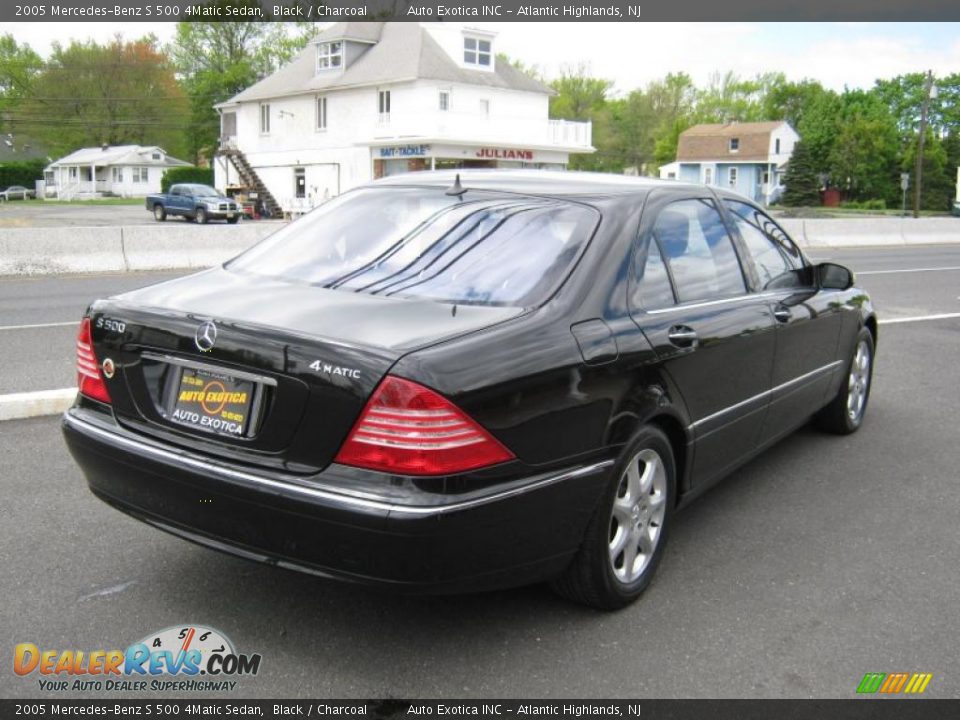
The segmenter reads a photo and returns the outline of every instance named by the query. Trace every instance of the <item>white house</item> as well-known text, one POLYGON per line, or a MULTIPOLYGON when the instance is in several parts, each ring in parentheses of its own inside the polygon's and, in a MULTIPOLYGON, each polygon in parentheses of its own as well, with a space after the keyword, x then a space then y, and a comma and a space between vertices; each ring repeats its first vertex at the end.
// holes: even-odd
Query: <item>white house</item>
POLYGON ((329 26, 291 63, 217 107, 221 114, 221 151, 214 162, 217 187, 260 184, 285 211, 309 206, 378 177, 425 169, 460 167, 511 167, 564 168, 571 153, 593 152, 590 123, 550 120, 547 107, 551 89, 496 58, 496 34, 455 23, 398 23, 346 22, 329 26))
POLYGON ((769 203, 780 191, 786 166, 799 139, 797 132, 786 121, 770 121, 718 124, 699 124, 688 129, 679 136, 677 160, 659 168, 660 177, 677 179, 681 181, 728 187, 758 202, 769 203))
POLYGON ((46 195, 64 199, 87 199, 107 195, 125 197, 140 197, 160 191, 163 172, 170 167, 189 166, 190 163, 169 156, 161 147, 132 145, 114 146, 105 145, 101 147, 83 148, 53 162, 45 168, 46 195))

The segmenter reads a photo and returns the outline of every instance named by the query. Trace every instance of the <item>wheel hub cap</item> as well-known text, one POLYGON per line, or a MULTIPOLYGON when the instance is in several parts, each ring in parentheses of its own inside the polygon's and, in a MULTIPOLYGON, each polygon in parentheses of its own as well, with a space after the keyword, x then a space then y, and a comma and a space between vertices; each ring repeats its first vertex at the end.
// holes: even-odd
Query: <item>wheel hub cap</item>
POLYGON ((646 449, 634 456, 628 464, 621 478, 611 513, 608 552, 609 560, 615 576, 621 582, 627 584, 637 580, 649 564, 659 541, 666 509, 667 487, 666 471, 661 457, 654 450, 646 449))
POLYGON ((848 383, 847 414, 852 421, 857 422, 861 418, 865 406, 870 377, 871 357, 871 351, 866 341, 860 341, 850 367, 850 372, 848 383))

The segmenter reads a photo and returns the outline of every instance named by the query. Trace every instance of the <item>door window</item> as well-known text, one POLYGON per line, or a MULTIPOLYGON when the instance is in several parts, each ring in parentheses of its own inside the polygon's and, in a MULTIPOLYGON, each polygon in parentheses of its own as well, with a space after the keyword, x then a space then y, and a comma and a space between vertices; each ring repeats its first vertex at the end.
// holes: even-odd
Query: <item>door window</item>
POLYGON ((758 209, 746 203, 727 199, 724 204, 731 213, 738 231, 756 268, 762 289, 799 287, 806 284, 803 277, 793 271, 804 266, 799 249, 771 219, 758 209))
POLYGON ((662 258, 658 245, 654 238, 650 237, 645 247, 641 247, 635 256, 631 284, 631 307, 646 310, 653 310, 671 306, 676 302, 667 270, 662 258))
POLYGON ((675 286, 679 302, 704 301, 740 295, 747 291, 738 257, 716 205, 710 199, 692 199, 672 203, 662 210, 655 224, 653 233, 658 243, 675 286))

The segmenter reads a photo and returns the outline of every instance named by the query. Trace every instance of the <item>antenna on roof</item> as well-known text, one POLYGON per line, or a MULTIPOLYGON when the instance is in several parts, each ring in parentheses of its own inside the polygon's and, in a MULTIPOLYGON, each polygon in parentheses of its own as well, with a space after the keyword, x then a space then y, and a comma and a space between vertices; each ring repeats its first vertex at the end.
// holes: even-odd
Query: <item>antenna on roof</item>
POLYGON ((467 191, 467 189, 462 187, 459 174, 457 172, 453 186, 446 190, 445 194, 449 196, 456 196, 460 200, 467 191))

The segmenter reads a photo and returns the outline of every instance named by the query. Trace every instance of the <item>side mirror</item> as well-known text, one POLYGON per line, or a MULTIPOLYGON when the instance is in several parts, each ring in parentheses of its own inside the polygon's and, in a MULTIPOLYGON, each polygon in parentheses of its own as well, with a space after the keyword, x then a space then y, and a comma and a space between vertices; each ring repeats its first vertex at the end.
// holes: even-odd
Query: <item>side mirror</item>
POLYGON ((817 266, 818 284, 821 289, 846 290, 853 286, 854 282, 854 276, 852 271, 842 265, 826 262, 817 266))

